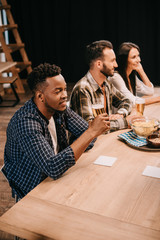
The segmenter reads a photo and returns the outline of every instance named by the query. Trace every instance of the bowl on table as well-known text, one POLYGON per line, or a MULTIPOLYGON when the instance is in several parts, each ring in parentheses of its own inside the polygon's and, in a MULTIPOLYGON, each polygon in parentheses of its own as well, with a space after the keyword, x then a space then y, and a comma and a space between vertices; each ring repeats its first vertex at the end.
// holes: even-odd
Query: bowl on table
POLYGON ((147 137, 147 141, 149 146, 155 148, 160 148, 160 134, 159 133, 155 133, 153 134, 152 134, 147 137))
POLYGON ((136 135, 137 135, 141 137, 145 137, 145 138, 154 133, 158 128, 160 124, 160 121, 157 119, 144 117, 140 117, 138 118, 132 119, 130 122, 131 127, 136 135))

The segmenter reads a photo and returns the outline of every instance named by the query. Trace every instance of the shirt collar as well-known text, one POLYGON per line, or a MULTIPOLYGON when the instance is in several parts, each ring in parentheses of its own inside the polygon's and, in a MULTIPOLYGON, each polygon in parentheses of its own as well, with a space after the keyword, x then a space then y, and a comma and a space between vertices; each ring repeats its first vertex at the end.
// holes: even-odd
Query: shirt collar
MULTIPOLYGON (((87 79, 89 79, 90 83, 91 83, 94 90, 97 91, 100 87, 93 77, 89 71, 88 71, 86 75, 87 75, 87 79)), ((109 81, 106 76, 105 82, 104 80, 103 85, 107 86, 109 83, 109 81)))
POLYGON ((49 120, 40 112, 37 106, 34 101, 34 97, 32 97, 31 100, 32 104, 42 118, 46 121, 47 125, 49 124, 49 120))

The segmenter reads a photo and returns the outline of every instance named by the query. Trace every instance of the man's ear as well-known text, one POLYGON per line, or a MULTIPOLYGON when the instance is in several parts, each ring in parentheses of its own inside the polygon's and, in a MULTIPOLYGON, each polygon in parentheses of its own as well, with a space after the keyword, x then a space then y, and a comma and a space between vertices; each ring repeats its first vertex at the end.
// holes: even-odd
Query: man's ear
POLYGON ((102 65, 102 61, 98 59, 96 62, 96 64, 97 68, 101 69, 103 64, 102 65))
POLYGON ((44 102, 44 96, 42 92, 40 91, 36 91, 35 95, 37 100, 41 101, 39 102, 44 102))

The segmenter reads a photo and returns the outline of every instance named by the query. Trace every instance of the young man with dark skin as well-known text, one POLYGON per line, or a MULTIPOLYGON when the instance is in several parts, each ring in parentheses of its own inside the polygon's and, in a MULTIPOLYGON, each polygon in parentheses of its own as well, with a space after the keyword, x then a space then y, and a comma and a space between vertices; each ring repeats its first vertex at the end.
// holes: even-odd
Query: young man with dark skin
POLYGON ((12 189, 13 196, 16 194, 18 198, 22 198, 48 176, 54 179, 58 178, 67 170, 74 165, 84 151, 93 147, 95 138, 110 128, 110 125, 108 117, 106 113, 99 116, 89 124, 72 110, 67 105, 67 97, 66 82, 61 74, 61 70, 58 66, 45 63, 46 64, 41 64, 30 73, 27 80, 29 86, 33 93, 33 98, 26 102, 25 105, 18 110, 11 119, 7 129, 7 139, 5 147, 4 158, 5 168, 8 180, 12 189), (68 131, 76 137, 75 141, 69 145, 66 130, 68 131))

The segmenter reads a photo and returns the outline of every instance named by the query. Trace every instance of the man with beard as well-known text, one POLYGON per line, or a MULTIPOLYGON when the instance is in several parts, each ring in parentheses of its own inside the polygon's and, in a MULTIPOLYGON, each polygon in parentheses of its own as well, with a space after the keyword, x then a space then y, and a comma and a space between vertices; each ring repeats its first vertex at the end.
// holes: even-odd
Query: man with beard
POLYGON ((116 57, 113 48, 112 43, 108 41, 104 40, 100 40, 92 43, 86 47, 86 59, 89 66, 89 70, 83 78, 77 82, 72 91, 70 99, 70 107, 87 121, 94 120, 94 115, 92 109, 92 105, 97 105, 104 106, 105 112, 109 115, 110 123, 110 131, 126 128, 128 128, 128 123, 131 116, 128 116, 131 111, 132 106, 130 100, 124 97, 111 83, 108 78, 109 76, 113 76, 115 68, 117 67, 116 57), (116 113, 114 114, 112 109, 116 109, 116 113))
POLYGON ((11 119, 7 129, 7 138, 4 155, 4 165, 6 173, 6 176, 12 188, 13 198, 16 194, 19 199, 23 197, 41 182, 48 176, 55 180, 61 176, 65 171, 74 165, 84 151, 93 147, 95 138, 110 128, 107 114, 105 113, 95 118, 90 125, 82 118, 67 106, 67 101, 66 82, 61 74, 61 70, 58 66, 45 63, 46 64, 41 64, 30 73, 27 80, 29 86, 33 93, 33 98, 26 102, 25 105, 18 110, 11 119), (78 138, 73 143, 69 145, 66 130, 78 138))

